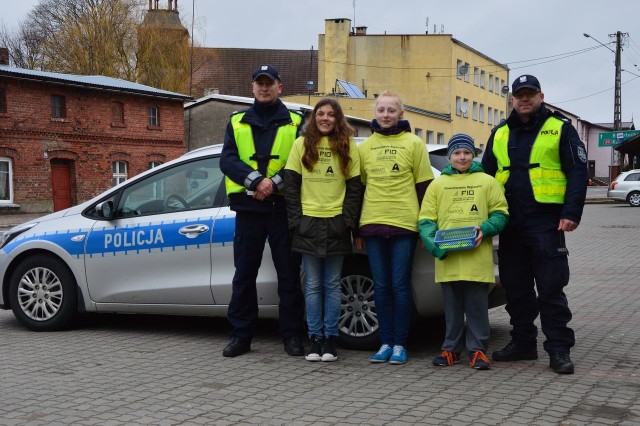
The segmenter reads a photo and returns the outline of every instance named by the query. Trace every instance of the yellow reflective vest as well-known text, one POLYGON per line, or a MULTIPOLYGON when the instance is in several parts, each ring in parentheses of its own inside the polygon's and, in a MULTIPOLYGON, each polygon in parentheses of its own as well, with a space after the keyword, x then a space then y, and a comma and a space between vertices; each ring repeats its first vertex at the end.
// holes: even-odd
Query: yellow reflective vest
MULTIPOLYGON (((296 138, 298 129, 303 118, 298 114, 290 111, 291 123, 279 127, 272 147, 271 154, 267 167, 267 178, 271 178, 285 166, 292 146, 296 138)), ((241 121, 246 113, 239 113, 231 116, 231 124, 234 131, 234 135, 240 159, 254 170, 258 171, 258 161, 254 158, 256 151, 253 137, 253 133, 250 125, 241 121)), ((244 192, 247 188, 235 182, 226 176, 225 181, 226 191, 227 195, 234 193, 239 193, 244 192)))
MULTIPOLYGON (((564 121, 555 117, 549 117, 542 126, 535 140, 530 152, 529 176, 536 202, 544 203, 563 204, 567 182, 565 174, 562 170, 559 149, 561 131, 564 121)), ((496 130, 493 142, 493 153, 496 158, 498 168, 495 177, 503 188, 509 178, 511 165, 508 153, 509 127, 505 125, 496 130)))

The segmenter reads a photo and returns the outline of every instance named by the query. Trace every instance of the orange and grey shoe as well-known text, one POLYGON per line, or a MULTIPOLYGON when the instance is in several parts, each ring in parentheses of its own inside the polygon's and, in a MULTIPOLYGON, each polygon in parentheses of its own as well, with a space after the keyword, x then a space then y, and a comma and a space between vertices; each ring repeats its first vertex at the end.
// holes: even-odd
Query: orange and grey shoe
POLYGON ((432 362, 434 366, 449 366, 460 362, 460 353, 452 352, 443 350, 439 356, 435 358, 432 362))
POLYGON ((471 355, 470 367, 479 370, 490 370, 490 361, 486 356, 483 351, 475 351, 471 355))

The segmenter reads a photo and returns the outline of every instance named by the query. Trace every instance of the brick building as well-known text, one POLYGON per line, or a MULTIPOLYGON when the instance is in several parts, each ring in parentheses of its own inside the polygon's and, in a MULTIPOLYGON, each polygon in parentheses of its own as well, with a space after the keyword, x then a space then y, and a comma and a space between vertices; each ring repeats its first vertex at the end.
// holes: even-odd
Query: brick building
POLYGON ((151 167, 177 157, 187 151, 184 139, 183 104, 187 96, 117 79, 99 76, 79 76, 28 70, 7 66, 6 49, 0 49, 0 211, 43 212, 56 211, 85 201, 114 185, 151 167))

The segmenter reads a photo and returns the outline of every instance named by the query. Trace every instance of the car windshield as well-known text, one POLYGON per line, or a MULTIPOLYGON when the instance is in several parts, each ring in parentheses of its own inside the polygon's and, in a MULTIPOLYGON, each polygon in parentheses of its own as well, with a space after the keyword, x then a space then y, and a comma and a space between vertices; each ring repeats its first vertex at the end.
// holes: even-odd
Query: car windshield
POLYGON ((429 157, 431 165, 438 170, 441 171, 447 166, 449 162, 446 155, 448 151, 445 149, 439 149, 429 153, 429 157))

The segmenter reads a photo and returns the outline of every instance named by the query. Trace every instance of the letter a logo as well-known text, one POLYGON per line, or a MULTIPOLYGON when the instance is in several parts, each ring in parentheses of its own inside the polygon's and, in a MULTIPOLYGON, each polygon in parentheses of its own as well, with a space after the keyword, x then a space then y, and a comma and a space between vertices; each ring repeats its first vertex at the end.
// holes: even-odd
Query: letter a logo
POLYGON ((327 174, 332 174, 334 173, 332 168, 333 167, 329 166, 326 171, 327 174))
POLYGON ((393 171, 399 171, 400 169, 397 163, 396 162, 392 168, 393 171))
POLYGON ((478 209, 477 206, 475 204, 471 207, 470 211, 476 211, 477 213, 478 209))

